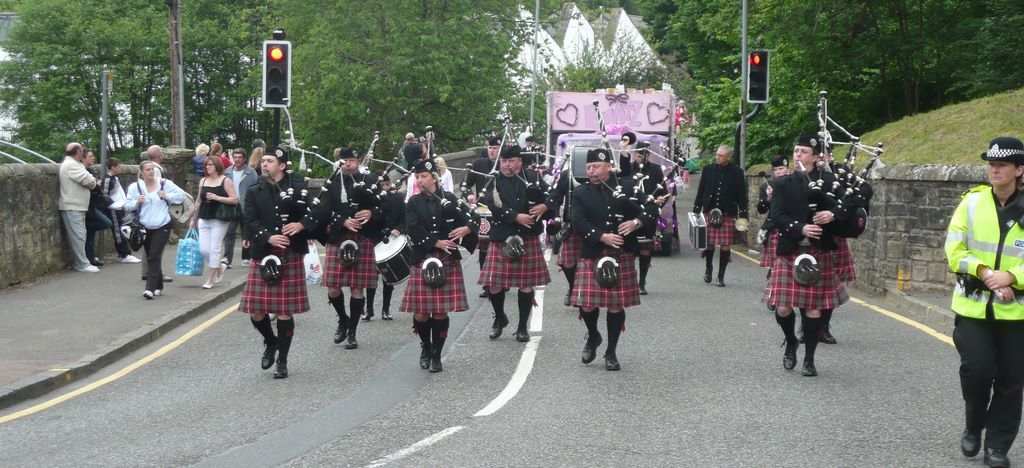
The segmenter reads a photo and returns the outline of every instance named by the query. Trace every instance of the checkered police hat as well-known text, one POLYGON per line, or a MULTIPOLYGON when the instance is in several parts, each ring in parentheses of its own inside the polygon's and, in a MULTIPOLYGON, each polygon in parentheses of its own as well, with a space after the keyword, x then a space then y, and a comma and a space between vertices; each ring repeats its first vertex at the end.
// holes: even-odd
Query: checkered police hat
POLYGON ((1024 144, 1021 140, 1011 137, 997 137, 990 142, 988 151, 981 154, 981 158, 986 161, 1005 161, 1017 164, 1024 164, 1024 144))

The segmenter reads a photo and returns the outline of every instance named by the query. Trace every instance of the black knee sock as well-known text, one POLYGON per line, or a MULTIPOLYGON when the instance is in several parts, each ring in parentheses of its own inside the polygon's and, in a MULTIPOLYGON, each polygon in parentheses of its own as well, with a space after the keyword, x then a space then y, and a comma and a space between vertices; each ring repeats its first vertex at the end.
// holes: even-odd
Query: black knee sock
POLYGON ((719 258, 719 269, 718 276, 720 279, 724 277, 727 266, 731 258, 731 250, 721 250, 719 258))
POLYGON ((493 307, 496 318, 507 318, 504 309, 505 294, 504 290, 499 290, 498 293, 489 292, 489 299, 493 307))
POLYGON ((645 286, 646 282, 646 278, 651 265, 652 259, 651 255, 642 255, 642 253, 639 257, 639 286, 645 286))
POLYGON ((715 251, 713 247, 709 247, 701 254, 705 256, 704 257, 706 262, 706 271, 712 271, 714 254, 715 251))
POLYGON ((625 321, 625 312, 624 311, 617 313, 607 313, 606 317, 606 321, 608 336, 608 344, 606 352, 606 355, 615 355, 618 340, 620 335, 623 330, 625 321))
POLYGON ((365 295, 365 306, 368 313, 374 311, 374 301, 376 293, 376 288, 367 288, 365 295))
POLYGON ((822 309, 821 312, 822 324, 822 328, 825 328, 829 326, 833 313, 833 309, 822 309))
POLYGON ((569 286, 569 290, 571 291, 574 285, 575 280, 576 268, 574 267, 571 268, 567 267, 563 267, 562 272, 566 279, 569 286))
POLYGON ((422 322, 414 320, 413 328, 421 340, 421 343, 429 345, 431 340, 431 326, 428 318, 428 321, 424 321, 422 322))
POLYGON ((350 336, 355 335, 357 327, 359 323, 361 315, 362 315, 365 303, 365 299, 361 298, 351 298, 350 301, 351 316, 348 326, 350 336))
POLYGON ((385 284, 383 288, 382 301, 382 312, 389 312, 392 295, 394 290, 394 286, 385 284))
POLYGON ((336 298, 332 298, 328 297, 329 302, 335 310, 338 316, 339 324, 344 325, 347 327, 348 319, 344 302, 345 298, 343 293, 336 298))
POLYGON ((775 316, 776 320, 783 332, 787 340, 788 340, 792 343, 796 343, 795 326, 795 316, 792 312, 788 316, 782 317, 777 310, 775 316))
POLYGON ((486 259, 487 253, 487 249, 485 248, 481 248, 480 250, 479 248, 478 261, 479 265, 482 269, 484 265, 486 259))
POLYGON ((597 336, 599 333, 597 326, 599 315, 599 309, 595 309, 594 311, 590 312, 586 312, 580 307, 580 316, 586 327, 588 332, 591 337, 597 336))
POLYGON ((520 290, 518 294, 519 322, 516 330, 522 330, 524 331, 528 329, 528 322, 533 304, 534 294, 533 290, 527 293, 520 290))
POLYGON ((431 318, 429 322, 431 328, 432 350, 434 354, 434 357, 439 358, 447 337, 450 321, 447 316, 443 319, 431 318))
POLYGON ((251 320, 254 327, 264 338, 264 344, 276 344, 276 338, 273 332, 269 316, 264 316, 264 318, 259 321, 251 320))
POLYGON ((822 322, 821 318, 815 318, 807 317, 803 320, 804 326, 805 354, 805 361, 813 362, 818 341, 818 333, 821 328, 822 322))
POLYGON ((279 319, 277 320, 278 340, 278 349, 279 355, 282 360, 286 360, 289 352, 294 332, 294 319, 285 320, 279 319))

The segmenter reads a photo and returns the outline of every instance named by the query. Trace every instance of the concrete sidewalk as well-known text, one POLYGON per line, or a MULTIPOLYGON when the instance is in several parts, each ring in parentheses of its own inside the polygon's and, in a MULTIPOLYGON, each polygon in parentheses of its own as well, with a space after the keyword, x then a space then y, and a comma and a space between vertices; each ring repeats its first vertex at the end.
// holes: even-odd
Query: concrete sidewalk
POLYGON ((81 273, 69 270, 48 276, 36 282, 0 290, 0 317, 4 330, 0 338, 0 409, 41 395, 89 375, 157 338, 182 323, 205 312, 211 307, 240 292, 248 270, 240 265, 240 251, 236 250, 234 268, 227 270, 222 282, 208 291, 200 288, 205 278, 173 275, 178 246, 168 245, 163 257, 163 273, 174 278, 174 282, 165 284, 163 295, 152 300, 145 300, 142 295, 145 284, 141 279, 141 264, 119 264, 116 259, 102 267, 100 273, 81 273))

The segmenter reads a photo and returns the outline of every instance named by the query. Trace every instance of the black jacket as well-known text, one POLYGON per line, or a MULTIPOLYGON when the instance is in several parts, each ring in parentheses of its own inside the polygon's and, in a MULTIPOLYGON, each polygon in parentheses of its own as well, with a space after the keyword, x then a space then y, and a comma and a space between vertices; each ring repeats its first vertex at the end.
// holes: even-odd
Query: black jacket
MULTIPOLYGON (((778 255, 788 255, 797 251, 799 242, 804 238, 802 230, 805 225, 810 224, 815 212, 820 211, 832 210, 836 205, 836 201, 823 190, 811 190, 808 185, 808 180, 804 174, 799 172, 795 172, 789 175, 772 180, 773 194, 771 198, 769 216, 774 222, 774 227, 779 230, 778 255), (813 211, 811 204, 817 204, 813 211)), ((823 235, 820 240, 810 240, 813 244, 824 250, 833 250, 838 246, 830 235, 823 235)))
MULTIPOLYGON (((572 193, 572 220, 574 232, 581 237, 581 250, 580 255, 584 258, 594 259, 600 257, 607 246, 600 241, 602 234, 615 233, 622 222, 633 219, 639 219, 642 224, 641 229, 645 226, 652 226, 657 220, 657 206, 652 203, 641 204, 641 195, 636 188, 632 178, 617 178, 622 188, 620 197, 614 197, 612 190, 602 184, 596 185, 589 182, 574 189, 572 193)), ((626 237, 622 248, 624 252, 635 253, 640 250, 636 232, 626 237)), ((610 187, 615 188, 616 177, 608 181, 610 187)))
POLYGON ((479 202, 489 208, 492 212, 490 237, 491 241, 503 241, 512 235, 518 235, 522 237, 542 234, 544 227, 544 223, 540 222, 535 223, 532 228, 526 228, 515 221, 516 215, 528 213, 529 209, 536 204, 545 204, 549 209, 544 218, 550 218, 554 213, 556 205, 552 205, 547 196, 548 186, 537 172, 524 169, 520 175, 526 179, 532 186, 528 189, 525 184, 518 176, 508 177, 498 174, 485 188, 479 202), (495 196, 496 190, 501 201, 501 206, 498 206, 495 196))
MULTIPOLYGON (((479 194, 487 184, 489 180, 487 177, 473 173, 467 173, 465 181, 462 187, 462 197, 464 198, 471 194, 476 194, 479 199, 479 194)), ((496 161, 491 161, 487 156, 478 159, 472 163, 472 170, 486 174, 490 173, 493 168, 496 161)))
MULTIPOLYGON (((441 239, 447 239, 450 232, 459 227, 468 226, 472 232, 464 238, 461 243, 471 254, 475 249, 478 241, 479 221, 475 214, 452 193, 444 192, 439 194, 449 202, 443 206, 441 201, 435 196, 425 192, 421 192, 409 199, 405 207, 405 215, 406 233, 410 238, 411 250, 410 263, 414 264, 435 252, 435 243, 441 239)), ((457 259, 461 259, 460 250, 454 250, 451 255, 457 259)))
MULTIPOLYGON (((768 182, 762 182, 759 189, 759 194, 756 209, 759 214, 765 214, 769 212, 770 208, 770 199, 767 193, 768 182)), ((769 231, 774 230, 774 223, 771 217, 767 215, 760 228, 769 231)))
POLYGON ((384 217, 381 208, 380 191, 377 175, 357 172, 350 175, 344 175, 339 170, 326 181, 317 201, 307 216, 301 221, 306 230, 316 233, 316 237, 322 243, 335 242, 349 231, 343 225, 344 221, 355 216, 357 212, 366 209, 371 210, 371 218, 359 232, 375 242, 381 241, 383 231, 384 217), (344 187, 346 202, 342 202, 342 187, 344 187), (354 186, 361 183, 360 187, 354 186))
POLYGON ((723 166, 716 164, 709 164, 703 168, 693 211, 697 213, 718 208, 724 213, 734 218, 746 218, 748 214, 748 205, 747 184, 743 170, 731 162, 729 165, 723 166))
POLYGON ((385 236, 389 235, 390 231, 394 229, 404 233, 406 229, 405 226, 405 200, 403 195, 394 190, 381 193, 381 208, 384 218, 383 227, 385 236))
MULTIPOLYGON (((302 191, 307 189, 307 181, 298 173, 289 173, 276 185, 263 176, 259 182, 250 187, 245 198, 243 234, 250 242, 250 250, 254 261, 259 261, 274 249, 267 243, 272 235, 280 234, 281 227, 285 224, 301 220, 307 213, 314 199, 311 195, 301 196, 302 191), (282 199, 281 193, 293 189, 293 195, 282 199)), ((304 254, 308 252, 308 241, 310 232, 303 231, 291 237, 288 251, 297 254, 304 254)))

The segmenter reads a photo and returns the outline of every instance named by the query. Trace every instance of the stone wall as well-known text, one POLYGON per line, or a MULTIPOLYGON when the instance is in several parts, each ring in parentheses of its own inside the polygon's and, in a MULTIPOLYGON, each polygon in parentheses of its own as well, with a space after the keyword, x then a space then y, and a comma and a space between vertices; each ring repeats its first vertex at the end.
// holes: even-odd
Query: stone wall
MULTIPOLYGON (((943 247, 949 220, 964 191, 987 181, 985 165, 946 166, 942 165, 910 165, 900 164, 879 170, 880 179, 870 181, 875 192, 866 230, 861 237, 850 241, 857 269, 857 288, 880 294, 902 275, 906 288, 922 290, 949 290, 955 278, 948 268, 943 247)), ((747 170, 750 193, 751 228, 748 232, 748 243, 758 250, 762 247, 753 243, 757 230, 765 216, 756 213, 757 194, 763 179, 757 174, 762 170, 770 175, 770 167, 756 166, 747 170)))

